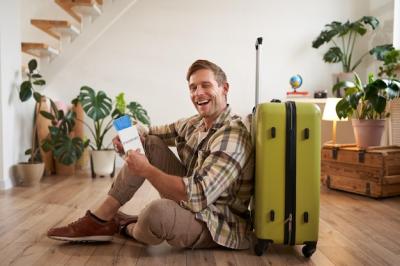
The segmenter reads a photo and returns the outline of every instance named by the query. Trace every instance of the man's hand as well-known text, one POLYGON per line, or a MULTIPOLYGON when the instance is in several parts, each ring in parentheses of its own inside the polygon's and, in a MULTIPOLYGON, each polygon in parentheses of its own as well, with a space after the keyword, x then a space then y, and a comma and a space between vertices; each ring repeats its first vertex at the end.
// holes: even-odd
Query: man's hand
POLYGON ((134 150, 129 150, 126 155, 125 160, 129 169, 132 174, 136 176, 145 177, 145 179, 148 175, 149 170, 152 166, 149 162, 146 156, 140 153, 139 150, 133 151, 134 150))
POLYGON ((114 149, 118 154, 122 156, 125 153, 121 142, 119 137, 117 134, 117 136, 113 138, 112 142, 114 147, 114 149))

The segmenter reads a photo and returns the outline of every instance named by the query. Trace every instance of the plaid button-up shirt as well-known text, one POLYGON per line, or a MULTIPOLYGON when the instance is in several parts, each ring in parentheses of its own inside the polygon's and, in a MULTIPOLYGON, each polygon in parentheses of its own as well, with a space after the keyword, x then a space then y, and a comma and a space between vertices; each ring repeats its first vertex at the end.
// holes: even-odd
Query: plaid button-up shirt
POLYGON ((229 105, 224 112, 219 116, 210 129, 206 132, 204 123, 199 115, 180 120, 170 125, 151 127, 148 134, 159 136, 168 146, 176 146, 181 162, 185 165, 187 172, 183 179, 188 197, 188 201, 182 201, 181 205, 195 213, 197 219, 205 222, 215 242, 223 246, 236 249, 245 249, 250 247, 248 236, 250 225, 247 216, 249 202, 253 188, 254 157, 250 134, 239 117, 231 114, 229 105))

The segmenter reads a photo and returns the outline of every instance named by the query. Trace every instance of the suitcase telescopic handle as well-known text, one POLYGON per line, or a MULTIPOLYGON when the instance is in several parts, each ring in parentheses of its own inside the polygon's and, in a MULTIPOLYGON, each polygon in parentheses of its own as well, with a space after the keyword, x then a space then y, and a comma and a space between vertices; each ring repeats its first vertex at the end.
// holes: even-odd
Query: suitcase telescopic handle
POLYGON ((260 52, 263 39, 262 37, 258 37, 256 40, 255 49, 256 47, 256 75, 255 80, 256 78, 255 85, 255 108, 258 104, 259 100, 259 92, 260 80, 259 76, 260 68, 260 52))

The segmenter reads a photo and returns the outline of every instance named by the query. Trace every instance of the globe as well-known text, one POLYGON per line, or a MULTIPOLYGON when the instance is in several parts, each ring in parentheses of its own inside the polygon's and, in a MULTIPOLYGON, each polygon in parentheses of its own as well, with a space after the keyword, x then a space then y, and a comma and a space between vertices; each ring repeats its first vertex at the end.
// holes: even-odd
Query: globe
POLYGON ((290 83, 291 87, 295 90, 301 86, 302 84, 302 78, 301 76, 297 74, 297 75, 292 76, 290 79, 290 83))

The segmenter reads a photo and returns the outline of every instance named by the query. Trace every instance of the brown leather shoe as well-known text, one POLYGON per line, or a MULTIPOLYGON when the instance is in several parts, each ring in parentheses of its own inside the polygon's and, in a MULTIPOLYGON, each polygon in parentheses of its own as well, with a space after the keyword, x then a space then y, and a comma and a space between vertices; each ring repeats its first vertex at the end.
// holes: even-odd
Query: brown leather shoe
POLYGON ((138 216, 136 215, 129 215, 120 211, 114 216, 114 220, 117 225, 119 225, 119 233, 122 235, 129 237, 132 237, 127 233, 126 229, 128 225, 132 223, 136 223, 138 219, 138 216))
POLYGON ((113 220, 103 223, 95 219, 92 215, 89 210, 88 210, 84 216, 76 221, 69 224, 67 226, 55 228, 50 229, 47 233, 48 237, 53 239, 66 241, 79 242, 98 242, 111 241, 114 234, 118 232, 119 225, 113 220))

